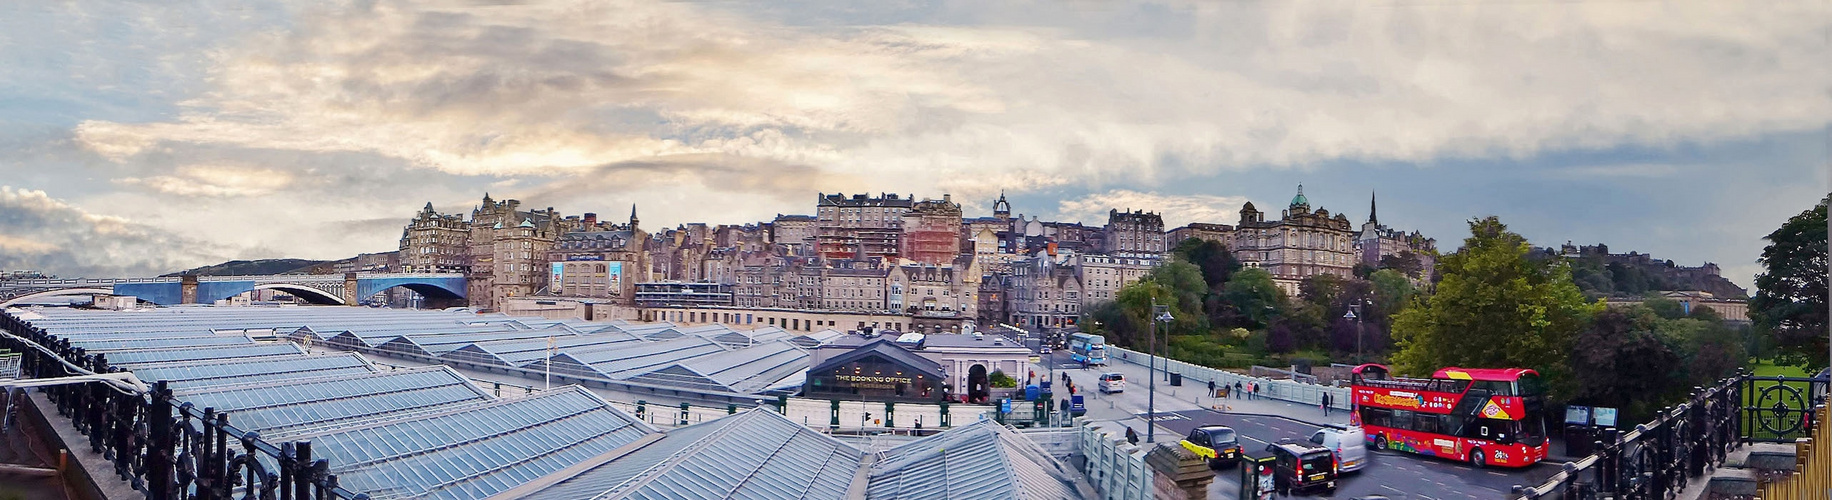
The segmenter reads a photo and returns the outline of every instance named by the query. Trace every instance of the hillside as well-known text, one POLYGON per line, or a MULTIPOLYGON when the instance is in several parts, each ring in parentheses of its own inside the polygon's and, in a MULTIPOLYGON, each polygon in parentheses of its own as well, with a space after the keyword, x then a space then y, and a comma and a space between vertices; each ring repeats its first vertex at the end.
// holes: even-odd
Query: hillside
POLYGON ((264 275, 281 274, 295 271, 310 266, 322 264, 327 261, 299 259, 263 259, 259 260, 235 260, 209 266, 204 266, 161 276, 170 277, 187 275, 212 276, 264 275))
POLYGON ((1748 299, 1747 290, 1722 277, 1716 264, 1709 262, 1697 267, 1678 266, 1671 260, 1654 259, 1651 255, 1633 252, 1614 254, 1604 245, 1574 247, 1568 244, 1561 249, 1543 248, 1534 253, 1536 257, 1566 256, 1571 264, 1573 281, 1590 297, 1639 297, 1651 292, 1672 291, 1705 291, 1719 298, 1734 299, 1748 299))

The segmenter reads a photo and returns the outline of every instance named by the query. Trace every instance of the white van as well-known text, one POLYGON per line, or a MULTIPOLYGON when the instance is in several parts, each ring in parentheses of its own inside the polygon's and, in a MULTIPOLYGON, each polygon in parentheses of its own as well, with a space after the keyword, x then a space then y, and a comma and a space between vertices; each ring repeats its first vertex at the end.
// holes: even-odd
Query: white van
POLYGON ((1115 372, 1109 372, 1101 374, 1097 388, 1103 393, 1120 393, 1125 391, 1125 380, 1122 374, 1115 372))
POLYGON ((1345 429, 1325 428, 1316 431, 1310 438, 1310 442, 1331 449, 1336 457, 1341 472, 1349 472, 1359 470, 1366 466, 1367 458, 1365 433, 1361 427, 1349 427, 1345 429))

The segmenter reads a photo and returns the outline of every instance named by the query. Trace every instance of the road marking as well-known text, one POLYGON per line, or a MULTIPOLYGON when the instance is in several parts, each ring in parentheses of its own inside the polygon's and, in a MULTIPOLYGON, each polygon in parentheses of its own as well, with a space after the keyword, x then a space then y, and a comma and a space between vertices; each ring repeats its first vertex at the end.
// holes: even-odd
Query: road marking
POLYGON ((1380 485, 1380 487, 1396 493, 1404 494, 1405 492, 1401 490, 1384 485, 1380 485))
POLYGON ((1487 473, 1496 476, 1507 477, 1507 474, 1500 473, 1498 472, 1493 472, 1491 471, 1487 473))

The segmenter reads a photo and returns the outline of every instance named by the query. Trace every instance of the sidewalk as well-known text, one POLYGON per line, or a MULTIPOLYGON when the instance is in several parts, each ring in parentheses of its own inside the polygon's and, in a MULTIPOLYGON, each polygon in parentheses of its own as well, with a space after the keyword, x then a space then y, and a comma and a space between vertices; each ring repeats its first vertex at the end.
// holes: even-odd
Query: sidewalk
MULTIPOLYGON (((1262 397, 1250 398, 1214 398, 1207 394, 1207 380, 1184 378, 1182 387, 1171 386, 1160 369, 1156 383, 1157 395, 1156 407, 1159 412, 1184 411, 1199 408, 1209 409, 1232 414, 1263 416, 1282 418, 1314 426, 1348 426, 1348 411, 1333 408, 1326 417, 1321 408, 1262 397)), ((1152 383, 1147 377, 1145 366, 1117 361, 1106 367, 1056 369, 1056 377, 1066 371, 1088 400, 1089 416, 1101 420, 1115 420, 1146 412, 1147 392, 1152 383), (1119 372, 1127 378, 1127 394, 1101 395, 1096 388, 1098 375, 1105 372, 1119 372), (1100 409, 1114 407, 1131 407, 1124 417, 1118 415, 1096 414, 1094 400, 1106 402, 1117 400, 1117 405, 1101 404, 1100 409)), ((1037 365, 1038 377, 1047 377, 1047 367, 1037 365)), ((1063 358, 1059 357, 1064 366, 1070 366, 1063 358)))

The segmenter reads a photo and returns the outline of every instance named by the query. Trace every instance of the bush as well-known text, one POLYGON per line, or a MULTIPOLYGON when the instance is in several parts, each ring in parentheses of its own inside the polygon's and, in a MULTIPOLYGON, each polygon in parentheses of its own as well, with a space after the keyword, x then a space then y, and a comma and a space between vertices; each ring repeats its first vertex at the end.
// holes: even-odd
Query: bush
POLYGON ((988 382, 992 387, 999 388, 1013 388, 1017 386, 1017 381, 1002 371, 993 371, 988 377, 988 382))

